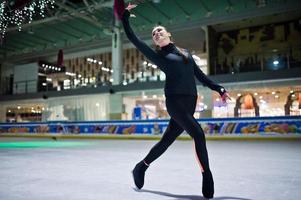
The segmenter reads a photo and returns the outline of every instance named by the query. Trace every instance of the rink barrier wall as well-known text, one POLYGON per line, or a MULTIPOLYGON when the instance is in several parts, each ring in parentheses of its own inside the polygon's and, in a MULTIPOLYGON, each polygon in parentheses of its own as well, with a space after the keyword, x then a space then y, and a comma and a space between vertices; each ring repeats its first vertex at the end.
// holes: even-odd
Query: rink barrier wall
MULTIPOLYGON (((50 139, 55 140, 74 139, 78 139, 83 140, 81 139, 93 140, 97 139, 104 140, 160 140, 161 136, 159 135, 104 135, 106 134, 99 135, 93 134, 95 135, 88 134, 90 135, 83 135, 61 134, 33 134, 19 133, 17 134, 1 134, 0 137, 17 138, 21 138, 50 139)), ((233 140, 250 141, 257 140, 255 141, 261 140, 265 141, 266 140, 284 140, 297 141, 295 140, 301 141, 301 135, 277 136, 267 136, 245 135, 241 136, 235 135, 222 135, 218 136, 206 135, 206 140, 233 140)), ((178 140, 191 140, 191 136, 180 136, 176 139, 178 140)))
MULTIPOLYGON (((149 139, 154 140, 159 139, 166 128, 169 120, 115 120, 111 121, 78 121, 74 122, 68 121, 54 121, 35 123, 0 123, 0 136, 5 137, 42 137, 50 138, 54 137, 63 139, 67 138, 82 139, 133 139, 137 140, 142 139, 144 140, 149 139)), ((204 131, 207 138, 214 140, 222 139, 225 140, 229 139, 244 140, 263 139, 261 140, 272 139, 297 139, 301 137, 301 116, 283 116, 279 117, 256 117, 234 118, 215 118, 197 119, 204 131)), ((191 138, 184 132, 178 139, 188 140, 191 138)))

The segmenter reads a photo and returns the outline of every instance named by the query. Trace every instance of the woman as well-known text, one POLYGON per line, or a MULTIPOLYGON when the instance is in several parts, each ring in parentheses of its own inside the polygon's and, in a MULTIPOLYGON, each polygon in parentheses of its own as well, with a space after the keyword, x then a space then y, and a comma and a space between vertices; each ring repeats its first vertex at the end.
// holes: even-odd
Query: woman
MULTIPOLYGON (((166 74, 166 81, 164 90, 166 98, 166 108, 171 118, 169 124, 160 141, 153 147, 145 158, 136 165, 133 171, 134 182, 138 189, 142 188, 144 184, 145 171, 153 161, 163 154, 166 150, 184 130, 193 138, 195 145, 195 149, 202 172, 203 178, 203 182, 202 191, 205 198, 213 198, 214 190, 214 184, 212 174, 209 167, 209 163, 204 132, 201 127, 193 116, 195 110, 197 99, 197 91, 194 76, 201 82, 213 90, 217 91, 221 95, 224 102, 230 98, 225 89, 212 81, 199 69, 191 55, 187 50, 176 47, 170 39, 171 35, 163 26, 156 26, 152 32, 152 38, 154 42, 160 49, 156 52, 149 47, 135 35, 129 24, 130 10, 137 6, 129 4, 127 8, 120 13, 119 17, 122 21, 126 35, 129 39, 150 61, 158 66, 166 74)), ((118 9, 115 4, 114 10, 118 9)))

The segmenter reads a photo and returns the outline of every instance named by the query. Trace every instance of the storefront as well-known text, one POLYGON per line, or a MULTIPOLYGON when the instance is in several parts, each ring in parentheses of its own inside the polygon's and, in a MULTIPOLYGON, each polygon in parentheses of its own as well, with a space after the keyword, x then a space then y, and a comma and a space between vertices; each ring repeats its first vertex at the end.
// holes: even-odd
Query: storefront
POLYGON ((41 99, 35 99, 15 101, 2 102, 0 109, 4 112, 1 112, 1 122, 35 122, 58 121, 84 121, 107 120, 108 118, 109 108, 108 103, 109 105, 108 95, 103 95, 80 95, 76 96, 56 97, 41 99))
MULTIPOLYGON (((208 102, 208 100, 204 99, 204 95, 200 91, 197 102, 196 111, 194 115, 197 118, 208 117, 208 114, 203 113, 211 113, 211 117, 215 118, 236 117, 245 117, 270 116, 301 115, 301 93, 300 87, 288 87, 271 87, 251 89, 244 90, 234 89, 229 91, 232 100, 225 104, 224 104, 218 94, 214 92, 211 92, 211 102, 208 102)), ((141 94, 134 96, 125 96, 123 99, 123 104, 125 105, 125 109, 128 114, 126 119, 161 119, 170 118, 166 110, 165 101, 165 97, 162 92, 153 93, 141 92, 141 94)))
POLYGON ((227 104, 223 104, 218 96, 215 93, 213 99, 214 105, 212 116, 215 118, 222 117, 245 117, 266 116, 270 116, 301 115, 301 92, 300 87, 286 87, 272 87, 260 88, 244 90, 232 90, 229 92, 233 100, 227 104))
MULTIPOLYGON (((126 92, 117 94, 89 95, 83 95, 64 97, 58 97, 46 99, 30 100, 7 102, 3 102, 1 106, 3 113, 1 117, 1 122, 31 122, 64 120, 65 121, 87 121, 110 120, 111 109, 115 108, 110 99, 115 95, 119 95, 121 99, 114 103, 121 105, 119 118, 123 120, 169 119, 165 104, 165 97, 162 89, 154 90, 126 92)), ((217 118, 240 117, 288 116, 301 115, 301 87, 297 86, 268 87, 242 90, 242 89, 229 88, 229 92, 232 99, 226 104, 222 103, 218 93, 214 92, 207 88, 200 86, 198 89, 199 93, 197 102, 196 111, 194 115, 196 119, 203 118, 217 118)))

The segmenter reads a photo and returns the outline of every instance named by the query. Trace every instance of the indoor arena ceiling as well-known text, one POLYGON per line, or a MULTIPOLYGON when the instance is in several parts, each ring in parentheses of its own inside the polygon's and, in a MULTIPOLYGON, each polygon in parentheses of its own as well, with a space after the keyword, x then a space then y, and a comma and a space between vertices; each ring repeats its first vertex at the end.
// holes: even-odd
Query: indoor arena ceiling
MULTIPOLYGON (((54 8, 46 8, 45 18, 35 19, 29 24, 23 24, 21 31, 18 31, 18 27, 8 26, 4 39, 1 39, 0 60, 5 61, 15 60, 16 58, 25 59, 55 55, 58 49, 64 49, 65 52, 74 52, 82 50, 97 48, 104 46, 110 46, 113 23, 113 17, 112 8, 113 0, 55 0, 54 8)), ((273 15, 286 12, 300 13, 301 1, 297 0, 195 0, 135 0, 131 3, 137 3, 138 7, 133 12, 137 17, 131 22, 135 30, 141 34, 150 32, 150 30, 154 25, 159 24, 165 25, 174 31, 207 25, 221 24, 257 16, 273 15)))

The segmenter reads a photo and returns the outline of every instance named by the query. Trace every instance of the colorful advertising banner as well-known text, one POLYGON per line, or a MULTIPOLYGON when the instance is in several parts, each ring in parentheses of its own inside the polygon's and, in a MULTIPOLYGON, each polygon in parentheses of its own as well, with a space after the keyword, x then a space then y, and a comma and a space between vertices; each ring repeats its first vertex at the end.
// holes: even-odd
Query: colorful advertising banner
MULTIPOLYGON (((58 134, 117 134, 121 135, 142 134, 159 135, 163 133, 167 127, 168 123, 168 120, 136 120, 132 121, 110 121, 88 122, 66 122, 60 121, 52 122, 30 123, 0 123, 0 133, 28 133, 33 134, 37 133, 41 134, 45 133, 58 134)), ((246 118, 226 118, 204 119, 199 119, 198 121, 206 134, 211 135, 223 135, 232 134, 239 135, 251 134, 264 135, 278 135, 297 134, 301 134, 301 116, 291 116, 289 117, 268 117, 246 118)))

